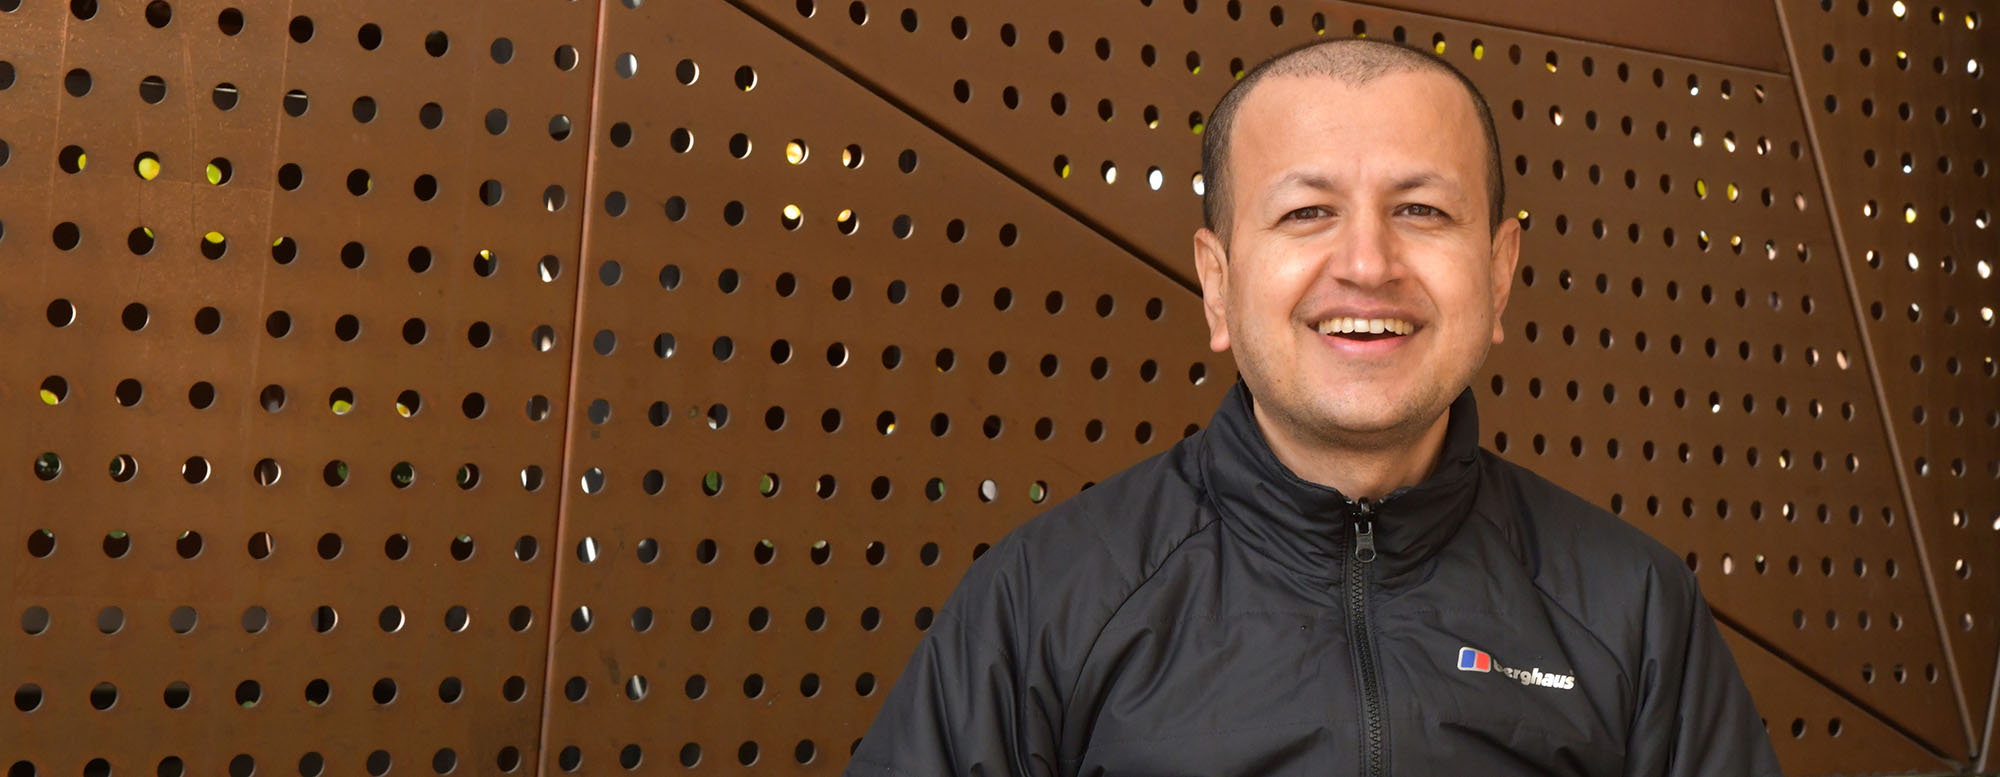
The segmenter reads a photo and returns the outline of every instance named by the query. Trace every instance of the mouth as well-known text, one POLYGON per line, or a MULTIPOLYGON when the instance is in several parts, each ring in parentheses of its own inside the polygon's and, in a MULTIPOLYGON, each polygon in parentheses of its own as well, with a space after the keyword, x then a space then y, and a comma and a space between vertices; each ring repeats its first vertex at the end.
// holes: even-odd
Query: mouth
POLYGON ((1414 334, 1417 330, 1416 325, 1403 319, 1391 318, 1336 317, 1318 322, 1313 326, 1319 334, 1342 340, 1358 342, 1370 342, 1399 339, 1414 334))

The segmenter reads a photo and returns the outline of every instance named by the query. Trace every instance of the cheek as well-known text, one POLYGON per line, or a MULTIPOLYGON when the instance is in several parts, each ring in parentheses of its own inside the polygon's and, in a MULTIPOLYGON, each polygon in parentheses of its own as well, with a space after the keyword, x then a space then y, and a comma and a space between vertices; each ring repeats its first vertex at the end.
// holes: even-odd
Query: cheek
POLYGON ((1233 317, 1257 326, 1280 326, 1288 323, 1311 281, 1311 273, 1302 263, 1274 260, 1270 257, 1261 256, 1240 265, 1240 274, 1233 278, 1231 283, 1233 317))

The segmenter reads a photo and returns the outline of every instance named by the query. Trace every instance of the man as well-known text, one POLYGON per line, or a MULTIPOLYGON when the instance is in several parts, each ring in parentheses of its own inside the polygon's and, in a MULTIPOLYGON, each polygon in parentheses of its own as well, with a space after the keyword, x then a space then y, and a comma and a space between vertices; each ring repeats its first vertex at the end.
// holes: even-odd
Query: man
POLYGON ((849 765, 849 775, 1778 775, 1777 765, 1755 709, 1694 581, 1677 556, 1613 516, 1480 448, 1471 381, 1501 329, 1521 228, 1504 214, 1498 149, 1485 101, 1457 70, 1424 52, 1356 39, 1303 47, 1260 66, 1222 98, 1204 139, 1207 224, 1194 238, 1212 349, 1233 351, 1242 377, 1206 429, 1023 525, 975 563, 926 636, 849 765))

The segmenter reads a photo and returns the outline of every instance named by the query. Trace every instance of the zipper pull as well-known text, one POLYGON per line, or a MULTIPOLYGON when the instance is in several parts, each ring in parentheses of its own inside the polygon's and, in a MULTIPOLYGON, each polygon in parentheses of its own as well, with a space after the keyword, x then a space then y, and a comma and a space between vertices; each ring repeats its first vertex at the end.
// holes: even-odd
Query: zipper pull
POLYGON ((1374 503, 1369 499, 1364 497, 1357 502, 1357 515, 1354 525, 1355 547, 1355 560, 1365 564, 1374 561, 1377 555, 1374 543, 1372 519, 1376 511, 1374 503))

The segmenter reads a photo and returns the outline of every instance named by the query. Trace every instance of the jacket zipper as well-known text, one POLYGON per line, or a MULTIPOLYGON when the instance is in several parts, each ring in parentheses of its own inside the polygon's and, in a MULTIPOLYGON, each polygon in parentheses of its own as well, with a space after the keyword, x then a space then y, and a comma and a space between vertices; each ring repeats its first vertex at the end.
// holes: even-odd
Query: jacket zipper
POLYGON ((1363 774, 1369 777, 1385 777, 1387 773, 1384 753, 1386 733, 1382 710, 1380 685, 1376 670, 1368 618, 1366 580, 1368 567, 1376 557, 1372 524, 1378 508, 1369 499, 1363 498, 1356 505, 1353 527, 1353 563, 1348 565, 1347 590, 1351 642, 1361 678, 1364 713, 1364 731, 1363 774))

